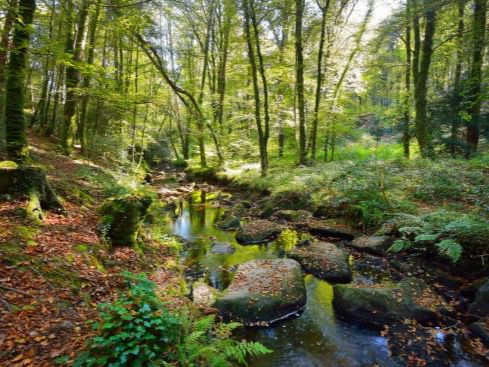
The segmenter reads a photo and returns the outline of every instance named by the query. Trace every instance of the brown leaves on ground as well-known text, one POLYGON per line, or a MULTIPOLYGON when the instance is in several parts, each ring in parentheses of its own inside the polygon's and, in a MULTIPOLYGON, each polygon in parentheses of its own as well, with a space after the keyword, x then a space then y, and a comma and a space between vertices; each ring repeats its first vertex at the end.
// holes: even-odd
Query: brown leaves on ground
MULTIPOLYGON (((112 251, 102 245, 97 230, 98 216, 97 208, 103 198, 101 188, 88 186, 79 173, 79 168, 85 164, 57 154, 55 145, 36 136, 30 136, 30 141, 34 143, 32 156, 41 164, 48 167, 48 176, 55 190, 66 198, 67 216, 48 212, 42 225, 36 227, 23 216, 24 201, 0 201, 0 366, 54 366, 57 358, 73 360, 88 338, 92 336, 91 326, 87 321, 97 318, 97 304, 114 299, 124 286, 121 271, 128 270, 134 272, 146 271, 152 267, 152 261, 165 261, 155 249, 155 258, 150 261, 140 253, 130 248, 117 248, 112 251), (63 191, 69 187, 78 188, 83 185, 90 192, 91 204, 83 206, 63 191)), ((154 280, 162 287, 177 286, 175 272, 162 271, 154 275, 154 280)), ((168 255, 161 251, 163 257, 168 255)))

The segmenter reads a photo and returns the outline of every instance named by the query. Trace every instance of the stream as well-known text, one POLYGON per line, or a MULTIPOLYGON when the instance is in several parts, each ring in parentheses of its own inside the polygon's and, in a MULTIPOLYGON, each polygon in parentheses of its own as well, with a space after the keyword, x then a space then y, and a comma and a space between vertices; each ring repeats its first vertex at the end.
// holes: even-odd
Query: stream
MULTIPOLYGON (((250 341, 259 341, 275 353, 251 360, 250 367, 321 367, 400 366, 389 357, 387 341, 376 332, 339 320, 336 316, 332 305, 333 295, 332 285, 307 273, 305 280, 307 291, 307 303, 302 314, 296 317, 268 328, 245 328, 242 336, 250 341)), ((292 250, 303 235, 293 230, 286 230, 275 240, 261 245, 241 245, 235 241, 235 231, 221 231, 213 225, 224 209, 213 199, 219 194, 211 194, 198 191, 178 201, 175 211, 167 215, 165 219, 166 232, 184 239, 187 244, 181 254, 181 261, 186 271, 186 276, 190 283, 194 280, 203 280, 209 285, 223 291, 229 284, 238 265, 253 259, 271 259, 285 257, 288 251, 292 250), (209 250, 214 242, 230 242, 237 250, 231 254, 212 254, 209 250)), ((391 282, 387 274, 370 270, 354 270, 354 282, 391 282)), ((475 365, 463 362, 452 365, 462 367, 475 365)))

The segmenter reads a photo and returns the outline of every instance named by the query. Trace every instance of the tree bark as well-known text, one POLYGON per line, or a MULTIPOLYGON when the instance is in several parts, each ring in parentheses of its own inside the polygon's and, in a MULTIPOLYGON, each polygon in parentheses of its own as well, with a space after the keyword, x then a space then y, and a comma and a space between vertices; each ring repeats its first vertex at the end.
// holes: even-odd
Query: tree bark
POLYGON ((5 106, 6 138, 8 158, 19 163, 24 163, 28 156, 28 149, 25 131, 24 101, 25 93, 25 84, 27 64, 27 53, 29 45, 31 28, 36 7, 35 0, 19 0, 18 12, 14 22, 13 48, 10 54, 6 87, 5 106))
POLYGON ((296 66, 296 81, 297 103, 299 119, 299 164, 305 165, 307 160, 306 141, 306 132, 304 90, 304 70, 303 47, 302 33, 304 6, 304 0, 296 0, 296 7, 295 38, 296 66))
MULTIPOLYGON (((433 52, 433 41, 436 25, 436 11, 433 7, 426 11, 425 20, 425 26, 424 37, 421 49, 422 53, 420 56, 419 47, 415 60, 419 58, 419 68, 416 72, 414 97, 415 95, 415 108, 416 112, 415 123, 415 133, 420 149, 421 157, 432 157, 432 146, 431 135, 427 119, 427 89, 432 56, 433 52)), ((419 25, 414 27, 419 31, 419 25)))
POLYGON ((470 120, 467 125, 467 149, 466 156, 469 157, 477 152, 480 135, 481 97, 482 71, 483 60, 485 45, 485 34, 487 11, 487 0, 474 0, 474 13, 472 31, 473 52, 471 65, 469 73, 468 99, 470 120))

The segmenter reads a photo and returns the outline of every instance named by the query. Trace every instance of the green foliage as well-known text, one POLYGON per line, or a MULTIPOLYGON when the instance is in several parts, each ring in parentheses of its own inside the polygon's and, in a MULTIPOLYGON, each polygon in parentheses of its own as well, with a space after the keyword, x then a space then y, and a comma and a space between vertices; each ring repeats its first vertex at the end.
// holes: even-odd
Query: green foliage
POLYGON ((455 241, 450 239, 445 239, 434 245, 438 248, 438 249, 440 253, 446 256, 451 259, 454 263, 458 261, 460 258, 462 254, 463 250, 462 246, 455 241))
POLYGON ((439 254, 455 262, 459 261, 464 250, 470 254, 477 254, 485 251, 486 241, 489 236, 489 223, 483 220, 473 216, 444 210, 439 210, 421 216, 417 216, 406 214, 399 214, 392 218, 388 223, 396 228, 402 239, 395 242, 388 251, 397 253, 412 248, 425 248, 433 245, 439 254))
POLYGON ((234 323, 217 325, 213 316, 195 319, 186 311, 179 313, 169 311, 166 306, 158 297, 155 290, 155 284, 142 275, 133 275, 126 272, 125 276, 131 286, 128 291, 120 295, 116 301, 101 305, 100 322, 94 323, 94 328, 99 334, 90 341, 86 351, 78 357, 74 366, 111 366, 115 367, 130 366, 202 366, 225 367, 232 366, 233 361, 244 365, 248 356, 261 355, 271 352, 259 343, 238 342, 232 339, 232 331, 241 325, 234 323))

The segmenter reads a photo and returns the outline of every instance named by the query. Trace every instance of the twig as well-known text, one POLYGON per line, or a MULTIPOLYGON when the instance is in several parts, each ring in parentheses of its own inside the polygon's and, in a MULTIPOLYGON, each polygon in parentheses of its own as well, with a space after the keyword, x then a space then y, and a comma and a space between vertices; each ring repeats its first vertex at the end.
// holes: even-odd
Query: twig
POLYGON ((13 309, 9 302, 8 302, 4 299, 0 298, 0 301, 4 306, 7 311, 12 312, 13 310, 13 309))
POLYGON ((10 291, 24 295, 30 297, 34 298, 34 296, 24 291, 9 287, 2 285, 0 285, 0 289, 4 289, 5 290, 10 291))

